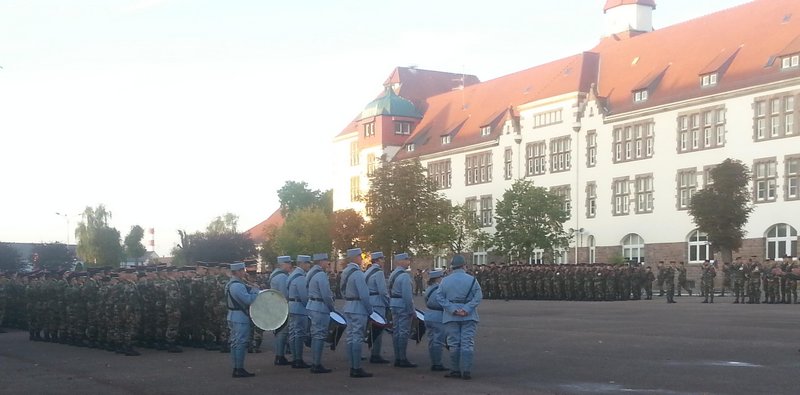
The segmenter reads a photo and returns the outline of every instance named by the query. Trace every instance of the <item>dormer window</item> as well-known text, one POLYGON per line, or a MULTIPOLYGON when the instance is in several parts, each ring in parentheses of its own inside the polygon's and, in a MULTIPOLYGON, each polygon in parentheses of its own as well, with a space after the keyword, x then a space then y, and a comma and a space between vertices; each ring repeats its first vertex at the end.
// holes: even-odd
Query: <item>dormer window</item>
POLYGON ((702 76, 701 81, 701 86, 703 87, 714 86, 717 84, 718 78, 718 74, 716 73, 710 73, 712 74, 707 74, 702 76))
POLYGON ((447 134, 449 135, 445 135, 441 136, 441 141, 442 145, 446 145, 451 143, 451 135, 447 134))
POLYGON ((793 55, 789 55, 782 58, 782 69, 797 68, 800 66, 800 54, 795 54, 793 55))
POLYGON ((415 149, 415 145, 414 143, 410 143, 406 145, 406 151, 409 152, 413 152, 415 149))
POLYGON ((634 102, 642 102, 647 101, 648 97, 648 92, 645 88, 644 90, 635 91, 634 94, 634 102))
POLYGON ((411 131, 411 122, 396 121, 395 124, 395 134, 398 135, 410 135, 411 131))
POLYGON ((364 123, 364 137, 370 137, 375 135, 375 126, 374 122, 364 123))
POLYGON ((484 126, 482 127, 481 128, 481 136, 488 136, 491 134, 492 130, 491 126, 484 126))

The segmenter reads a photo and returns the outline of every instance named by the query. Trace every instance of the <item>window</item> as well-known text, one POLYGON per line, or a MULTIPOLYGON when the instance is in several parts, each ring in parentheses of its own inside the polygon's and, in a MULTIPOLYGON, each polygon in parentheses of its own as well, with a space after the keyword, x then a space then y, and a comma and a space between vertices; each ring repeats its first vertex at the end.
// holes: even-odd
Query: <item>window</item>
POLYGON ((364 137, 370 137, 375 135, 375 126, 374 122, 368 122, 363 125, 364 127, 364 137))
POLYGON ((493 221, 493 217, 492 213, 493 209, 493 202, 491 194, 486 196, 482 196, 480 202, 481 205, 480 220, 483 227, 487 227, 492 226, 493 221))
POLYGON ((441 143, 442 145, 446 145, 451 143, 451 135, 444 135, 442 136, 441 137, 441 143))
POLYGON ((466 185, 471 185, 490 182, 492 181, 492 160, 491 151, 481 153, 468 155, 466 157, 466 185))
POLYGON ((394 123, 395 129, 395 134, 398 135, 410 135, 411 133, 411 129, 412 123, 410 122, 397 121, 394 123))
POLYGON ((379 162, 375 154, 368 154, 367 157, 367 176, 372 176, 374 172, 378 167, 379 166, 379 162))
POLYGON ((649 213, 653 212, 653 175, 643 175, 641 176, 637 176, 635 181, 636 187, 636 213, 649 213))
POLYGON ((527 176, 544 174, 546 171, 546 151, 545 142, 542 141, 526 144, 527 164, 527 176))
POLYGON ((353 141, 350 145, 350 165, 353 166, 358 166, 360 161, 359 160, 359 154, 358 143, 353 141))
POLYGON ((793 227, 787 224, 778 224, 769 228, 766 233, 766 258, 777 259, 781 258, 785 255, 792 256, 797 256, 797 245, 798 237, 797 230, 793 227))
POLYGON ((529 258, 529 264, 534 265, 534 264, 539 265, 544 263, 544 250, 542 249, 534 249, 531 256, 529 258))
POLYGON ((551 166, 551 173, 566 171, 570 169, 571 155, 571 137, 568 136, 551 139, 550 148, 551 158, 550 162, 551 166))
POLYGON ((586 188, 586 214, 587 218, 596 218, 596 212, 597 203, 596 205, 597 193, 597 188, 595 182, 588 182, 586 188))
POLYGON ((690 206, 692 197, 696 191, 696 187, 697 183, 696 178, 696 168, 679 170, 677 176, 678 202, 678 210, 686 210, 690 206))
POLYGON ((350 200, 351 202, 355 202, 359 200, 361 195, 360 190, 360 181, 359 177, 355 176, 356 177, 351 177, 350 184, 350 200))
POLYGON ((629 211, 629 179, 625 178, 613 180, 613 215, 617 216, 624 215, 628 215, 629 211))
POLYGON ((707 234, 699 231, 700 230, 695 230, 689 235, 688 242, 688 255, 690 263, 699 263, 711 258, 710 245, 707 234))
POLYGON ((486 250, 482 247, 478 247, 474 253, 473 251, 473 264, 476 265, 486 265, 487 263, 487 254, 486 250))
POLYGON ((442 161, 430 162, 428 165, 428 175, 438 189, 447 189, 451 187, 451 181, 452 177, 451 170, 451 159, 441 160, 442 161))
POLYGON ((756 203, 763 202, 768 202, 775 201, 777 196, 777 162, 773 159, 758 161, 754 164, 754 194, 756 203))
POLYGON ((796 200, 800 199, 800 156, 794 156, 785 158, 786 174, 786 178, 785 182, 786 186, 786 193, 785 200, 796 200))
POLYGON ((716 166, 717 165, 708 165, 710 166, 705 166, 703 172, 703 177, 704 187, 706 187, 713 184, 714 183, 713 178, 711 173, 712 171, 716 166))
POLYGON ((645 257, 644 253, 645 245, 644 240, 637 234, 632 233, 624 237, 621 244, 623 252, 622 255, 625 260, 629 262, 643 262, 645 257))
POLYGON ((469 212, 473 214, 476 221, 480 221, 479 213, 478 208, 478 201, 476 197, 471 197, 466 199, 465 204, 468 211, 469 212))
POLYGON ((512 170, 512 150, 510 147, 506 147, 504 151, 504 177, 507 181, 513 178, 512 170))
POLYGON ((707 74, 702 76, 701 79, 701 86, 704 87, 713 86, 717 84, 718 75, 717 73, 713 73, 711 74, 707 74))
POLYGON ((550 188, 550 192, 554 195, 559 197, 563 202, 563 207, 568 216, 571 216, 571 190, 570 185, 563 185, 559 186, 555 186, 550 188))
POLYGON ((651 119, 643 122, 620 126, 614 129, 614 154, 613 158, 615 163, 649 158, 653 156, 654 136, 654 124, 651 119))
POLYGON ((443 270, 447 268, 448 262, 447 258, 445 255, 448 253, 445 251, 439 251, 439 255, 438 253, 434 258, 434 270, 443 270))
POLYGON ((634 102, 643 102, 647 100, 648 98, 648 92, 645 88, 645 90, 641 90, 637 91, 634 92, 634 102))
POLYGON ((492 130, 491 126, 483 126, 482 128, 481 126, 480 135, 483 136, 488 136, 491 134, 492 130))
POLYGON ((413 143, 408 143, 406 146, 406 150, 407 152, 411 152, 415 151, 415 144, 413 143))
POLYGON ((563 122, 562 121, 562 112, 559 108, 559 110, 548 111, 546 112, 538 113, 533 116, 534 122, 534 128, 542 127, 563 122))
POLYGON ((797 68, 800 64, 800 55, 796 54, 794 55, 785 56, 782 60, 782 69, 797 68))
POLYGON ((795 91, 788 94, 779 94, 767 97, 757 98, 753 105, 754 109, 754 139, 757 141, 794 136, 798 135, 795 117, 798 113, 795 109, 796 104, 795 91))
POLYGON ((710 108, 706 108, 690 113, 683 113, 678 116, 678 151, 679 153, 716 148, 724 146, 725 136, 726 116, 724 107, 714 107, 710 108))
POLYGON ((587 140, 587 167, 593 167, 596 165, 597 147, 597 135, 596 131, 592 130, 587 132, 586 138, 587 140))
POLYGON ((588 238, 589 252, 589 263, 593 265, 596 261, 596 245, 595 236, 591 234, 588 238))

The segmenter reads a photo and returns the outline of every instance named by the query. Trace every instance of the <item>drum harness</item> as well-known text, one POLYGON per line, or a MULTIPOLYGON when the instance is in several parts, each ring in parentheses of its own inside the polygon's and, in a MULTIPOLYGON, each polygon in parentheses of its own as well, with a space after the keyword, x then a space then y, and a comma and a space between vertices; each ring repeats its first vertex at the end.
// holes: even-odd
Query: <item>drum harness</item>
MULTIPOLYGON (((307 275, 306 283, 307 289, 311 290, 310 289, 312 280, 318 274, 324 272, 320 269, 316 270, 312 269, 310 275, 311 276, 307 275)), ((321 298, 315 298, 309 297, 309 300, 320 302, 324 302, 325 301, 321 298)), ((321 295, 321 291, 320 289, 320 293, 321 295)))
POLYGON ((244 308, 230 293, 230 286, 234 283, 240 283, 245 286, 245 287, 248 292, 250 291, 250 287, 245 284, 238 279, 228 283, 225 288, 225 292, 227 296, 228 304, 227 306, 229 311, 241 311, 249 317, 250 317, 249 310, 244 308))
MULTIPOLYGON (((404 270, 402 271, 397 271, 393 273, 390 277, 390 280, 389 289, 391 293, 393 290, 393 286, 397 278, 402 274, 409 274, 404 270)), ((392 299, 402 299, 403 296, 392 293, 391 296, 392 299)))
MULTIPOLYGON (((372 276, 378 272, 382 272, 381 268, 379 267, 373 266, 372 268, 371 266, 369 273, 367 273, 366 278, 366 283, 369 284, 369 281, 372 276)), ((381 294, 378 292, 370 292, 369 295, 372 296, 376 296, 381 294)))
MULTIPOLYGON (((351 269, 348 273, 346 273, 341 284, 341 289, 342 295, 346 295, 346 289, 347 283, 351 274, 352 274, 358 269, 354 267, 348 267, 348 268, 344 270, 351 269)), ((347 301, 353 301, 360 300, 359 296, 354 298, 345 297, 346 302, 347 301)))
POLYGON ((424 296, 424 299, 426 303, 426 305, 429 309, 439 311, 443 311, 443 308, 431 308, 429 304, 429 299, 435 291, 439 288, 439 284, 436 284, 428 290, 424 296))
POLYGON ((474 290, 474 286, 476 282, 476 278, 474 277, 473 276, 473 280, 470 286, 467 294, 463 300, 462 299, 450 300, 451 303, 461 304, 465 304, 466 302, 470 300, 474 290))
MULTIPOLYGON (((304 275, 305 274, 297 273, 289 277, 287 284, 287 290, 291 291, 291 285, 293 281, 299 277, 304 275)), ((293 298, 289 297, 286 299, 290 302, 298 302, 302 303, 302 301, 299 297, 297 298, 293 298)))

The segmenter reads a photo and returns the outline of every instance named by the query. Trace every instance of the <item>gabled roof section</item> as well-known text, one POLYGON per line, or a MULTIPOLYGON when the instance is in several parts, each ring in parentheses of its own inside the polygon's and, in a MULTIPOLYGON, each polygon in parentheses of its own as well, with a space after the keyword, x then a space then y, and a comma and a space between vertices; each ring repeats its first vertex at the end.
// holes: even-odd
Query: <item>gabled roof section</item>
POLYGON ((620 6, 625 5, 639 5, 650 6, 655 10, 656 6, 655 0, 607 0, 604 8, 604 12, 606 12, 610 9, 620 6))
POLYGON ((664 67, 664 68, 654 72, 649 73, 644 79, 634 86, 631 90, 633 92, 647 89, 648 90, 653 89, 657 87, 659 83, 663 78, 669 68, 669 66, 664 67))
POLYGON ((259 244, 267 240, 272 231, 273 230, 282 227, 286 219, 281 214, 279 209, 277 209, 265 220, 245 232, 244 233, 250 237, 255 243, 259 244))
POLYGON ((410 101, 396 94, 391 86, 387 86, 382 96, 372 101, 365 107, 358 120, 378 116, 394 116, 414 118, 422 118, 421 114, 410 101))
POLYGON ((604 98, 611 115, 719 93, 783 80, 800 76, 800 70, 781 70, 779 61, 767 66, 769 59, 774 58, 792 46, 800 32, 800 19, 789 15, 800 15, 800 0, 758 0, 689 21, 620 41, 610 38, 603 39, 593 50, 601 55, 598 87, 598 95, 604 98), (709 54, 717 54, 731 48, 738 48, 736 55, 729 63, 724 77, 713 87, 702 88, 697 80, 698 74, 709 68, 709 54), (661 69, 666 65, 671 65, 656 88, 650 92, 645 103, 633 103, 630 99, 630 93, 654 70, 661 69))
POLYGON ((699 71, 698 75, 705 75, 714 73, 718 73, 722 74, 727 68, 730 64, 735 58, 741 48, 740 46, 736 48, 726 48, 721 50, 708 65, 699 71))
POLYGON ((415 150, 411 152, 401 150, 394 158, 400 160, 467 146, 496 139, 502 131, 501 127, 509 118, 514 116, 513 107, 543 99, 579 91, 588 92, 590 86, 596 79, 598 56, 592 53, 583 53, 498 78, 432 97, 428 99, 428 109, 412 135, 407 139, 407 143, 414 142, 415 150), (442 136, 452 130, 453 125, 461 125, 457 134, 453 136, 450 144, 443 146, 436 140, 426 138, 430 135, 442 136), (492 133, 488 136, 480 136, 481 130, 483 126, 492 126, 492 133))

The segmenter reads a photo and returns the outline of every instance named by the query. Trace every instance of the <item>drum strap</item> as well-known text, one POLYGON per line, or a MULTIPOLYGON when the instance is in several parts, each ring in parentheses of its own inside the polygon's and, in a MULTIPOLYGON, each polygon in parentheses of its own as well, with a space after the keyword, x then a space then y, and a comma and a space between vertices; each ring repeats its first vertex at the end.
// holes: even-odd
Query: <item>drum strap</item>
POLYGON ((392 298, 400 298, 403 296, 401 295, 396 295, 392 293, 393 291, 393 286, 399 275, 403 274, 407 274, 407 272, 405 271, 394 271, 390 277, 389 291, 391 295, 392 298))
POLYGON ((434 292, 439 288, 439 285, 436 285, 432 287, 426 293, 424 297, 426 304, 428 303, 429 299, 434 292))
MULTIPOLYGON (((232 311, 241 311, 249 317, 249 310, 244 308, 230 293, 230 287, 233 283, 237 282, 242 283, 239 281, 234 281, 228 283, 225 288, 225 292, 228 300, 228 309, 232 311)), ((246 288, 250 288, 248 287, 245 285, 246 288)))
POLYGON ((347 283, 351 274, 355 273, 356 268, 348 268, 351 270, 343 276, 343 280, 341 284, 341 292, 343 296, 346 296, 346 289, 347 283))
POLYGON ((310 288, 311 280, 312 282, 313 277, 322 272, 322 270, 320 269, 314 270, 312 269, 306 276, 306 287, 309 288, 310 288))
MULTIPOLYGON (((291 294, 291 285, 294 280, 304 275, 300 273, 296 273, 298 274, 293 274, 293 275, 289 277, 287 284, 287 289, 291 294)), ((299 297, 297 301, 301 301, 299 299, 299 297)), ((288 294, 287 297, 289 296, 288 294)))
POLYGON ((376 267, 372 267, 366 276, 366 281, 368 285, 369 283, 369 281, 372 276, 377 273, 382 271, 380 268, 376 267))

